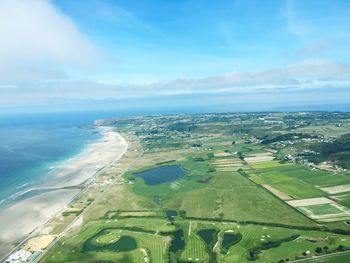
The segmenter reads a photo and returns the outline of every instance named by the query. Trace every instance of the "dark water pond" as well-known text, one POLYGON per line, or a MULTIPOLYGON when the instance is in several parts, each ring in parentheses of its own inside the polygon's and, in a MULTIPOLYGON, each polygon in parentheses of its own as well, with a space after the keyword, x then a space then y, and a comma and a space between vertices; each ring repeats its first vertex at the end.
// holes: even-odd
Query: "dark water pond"
POLYGON ((198 231, 197 234, 202 238, 206 245, 206 251, 208 254, 209 258, 208 262, 211 263, 216 263, 217 261, 217 256, 215 252, 213 250, 214 246, 218 239, 218 232, 220 232, 216 229, 204 229, 198 231))
POLYGON ((141 177, 144 181, 146 185, 155 185, 164 183, 176 180, 177 179, 184 177, 186 174, 185 170, 180 166, 178 165, 170 165, 166 166, 162 166, 142 172, 136 173, 133 175, 141 177))
POLYGON ((228 232, 224 233, 223 238, 221 245, 221 252, 223 253, 227 253, 230 247, 238 243, 239 243, 242 238, 241 234, 239 233, 226 233, 228 232))
POLYGON ((102 231, 85 241, 83 245, 82 250, 83 252, 94 251, 129 251, 133 250, 137 248, 137 243, 135 239, 129 236, 123 236, 121 237, 117 240, 113 242, 106 244, 98 244, 96 241, 98 238, 109 233, 110 232, 106 230, 102 230, 102 231))
POLYGON ((166 213, 168 220, 172 220, 179 214, 174 210, 167 210, 166 213))
POLYGON ((185 245, 184 236, 183 230, 177 230, 176 232, 172 233, 173 238, 170 245, 169 250, 169 252, 174 253, 175 253, 184 249, 185 245))
POLYGON ((217 235, 218 231, 215 229, 202 229, 204 230, 199 230, 197 233, 204 241, 206 244, 208 246, 214 243, 215 240, 217 240, 217 235))

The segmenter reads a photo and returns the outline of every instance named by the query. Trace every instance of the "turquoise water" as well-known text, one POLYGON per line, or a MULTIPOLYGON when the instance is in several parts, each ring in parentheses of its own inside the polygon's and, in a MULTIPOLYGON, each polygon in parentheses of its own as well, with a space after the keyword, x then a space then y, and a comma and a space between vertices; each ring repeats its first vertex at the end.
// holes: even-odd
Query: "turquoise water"
POLYGON ((59 115, 35 115, 13 116, 0 116, 0 201, 5 200, 17 193, 33 187, 35 185, 49 180, 52 176, 55 166, 79 153, 89 144, 100 138, 100 134, 92 126, 94 120, 97 116, 83 116, 79 117, 70 115, 59 115))

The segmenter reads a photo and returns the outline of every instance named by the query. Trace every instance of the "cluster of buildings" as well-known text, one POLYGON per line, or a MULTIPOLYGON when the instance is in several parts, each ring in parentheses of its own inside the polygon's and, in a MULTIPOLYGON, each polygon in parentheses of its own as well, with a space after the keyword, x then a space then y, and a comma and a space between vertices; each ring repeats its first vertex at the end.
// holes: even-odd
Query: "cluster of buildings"
POLYGON ((30 252, 26 250, 22 249, 20 249, 11 254, 6 260, 5 262, 8 263, 17 263, 30 262, 34 262, 38 255, 40 254, 30 252))

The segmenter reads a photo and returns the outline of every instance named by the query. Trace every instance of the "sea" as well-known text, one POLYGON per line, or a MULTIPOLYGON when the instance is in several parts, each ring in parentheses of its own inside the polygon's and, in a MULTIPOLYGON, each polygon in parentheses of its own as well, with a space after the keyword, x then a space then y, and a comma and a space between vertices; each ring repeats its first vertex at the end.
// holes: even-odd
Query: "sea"
MULTIPOLYGON (((151 109, 148 111, 123 111, 110 110, 106 111, 47 113, 0 113, 0 208, 9 202, 20 193, 33 188, 37 185, 48 181, 53 177, 55 168, 65 161, 82 152, 87 146, 100 138, 100 135, 93 126, 94 121, 98 119, 106 119, 114 117, 123 117, 145 115, 151 115, 155 112, 164 114, 185 113, 207 112, 207 108, 198 110, 191 108, 192 109, 158 110, 151 109)), ((347 108, 332 107, 330 108, 323 107, 322 109, 331 110, 342 110, 347 111, 350 105, 346 105, 347 108)), ((301 109, 283 109, 293 111, 302 110, 301 109)))
MULTIPOLYGON (((99 132, 93 127, 95 120, 117 117, 125 117, 155 114, 153 111, 141 110, 134 111, 129 109, 127 111, 113 110, 99 111, 40 113, 0 113, 0 208, 17 201, 18 197, 23 197, 28 195, 21 195, 37 185, 50 181, 55 174, 55 168, 65 161, 80 153, 90 144, 98 140, 101 136, 99 132)), ((165 110, 162 113, 168 114, 173 112, 165 110)))
POLYGON ((120 115, 112 112, 86 113, 73 112, 75 113, 27 114, 23 114, 0 115, 0 207, 12 202, 10 201, 20 193, 32 188, 39 184, 49 181, 52 177, 55 169, 59 164, 83 151, 88 145, 98 140, 101 136, 97 130, 92 126, 96 119, 107 118, 120 115))

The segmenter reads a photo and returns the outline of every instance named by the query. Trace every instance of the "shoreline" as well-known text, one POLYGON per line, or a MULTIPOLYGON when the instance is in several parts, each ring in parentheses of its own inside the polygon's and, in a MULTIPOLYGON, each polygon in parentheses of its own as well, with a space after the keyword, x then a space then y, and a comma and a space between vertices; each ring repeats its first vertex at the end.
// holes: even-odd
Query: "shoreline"
MULTIPOLYGON (((20 170, 14 169, 10 172, 15 171, 13 177, 19 179, 10 184, 9 191, 7 188, 3 188, 6 194, 1 195, 0 202, 0 210, 22 199, 21 196, 27 193, 41 189, 43 185, 50 182, 55 178, 55 174, 58 170, 63 168, 67 163, 87 151, 92 145, 101 140, 103 136, 98 125, 90 125, 87 127, 82 127, 77 124, 76 126, 66 127, 64 128, 65 130, 72 129, 85 131, 84 132, 79 140, 79 144, 75 144, 71 146, 64 140, 63 144, 67 145, 65 150, 62 154, 51 156, 49 154, 50 160, 45 156, 41 162, 37 162, 34 164, 30 163, 27 167, 22 168, 20 170), (91 131, 88 133, 94 134, 92 139, 92 135, 86 135, 86 129, 91 131), (20 177, 24 177, 23 181, 20 177)), ((51 143, 60 142, 60 140, 50 140, 51 143)), ((76 134, 69 134, 74 137, 81 136, 76 134)), ((63 127, 58 127, 59 131, 63 127)), ((16 162, 12 165, 16 167, 16 162)), ((38 132, 42 132, 40 128, 38 132)), ((24 149, 28 151, 32 149, 24 149)), ((37 153, 39 157, 41 153, 37 153)), ((12 174, 10 174, 11 178, 12 174)))
POLYGON ((99 126, 97 128, 103 137, 88 145, 79 154, 64 161, 53 172, 53 178, 49 181, 31 188, 19 193, 14 201, 0 209, 0 224, 8 226, 0 232, 0 259, 15 249, 17 244, 26 239, 43 226, 59 213, 88 187, 88 182, 93 180, 107 167, 120 159, 127 151, 128 145, 124 138, 111 127, 99 126), (21 199, 21 197, 39 190, 38 194, 21 199))

